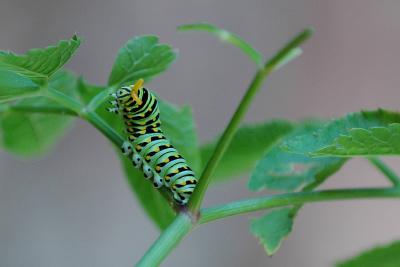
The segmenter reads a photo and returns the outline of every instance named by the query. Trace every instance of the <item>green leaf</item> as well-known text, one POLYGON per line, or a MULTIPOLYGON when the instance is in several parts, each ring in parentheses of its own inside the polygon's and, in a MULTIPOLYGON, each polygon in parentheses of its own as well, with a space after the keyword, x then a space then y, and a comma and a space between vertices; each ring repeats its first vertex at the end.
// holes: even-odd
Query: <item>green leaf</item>
MULTIPOLYGON (((292 153, 283 150, 280 144, 276 144, 270 149, 258 163, 251 176, 248 185, 249 189, 254 191, 266 188, 275 190, 292 191, 304 187, 317 181, 322 181, 335 172, 344 164, 345 159, 329 157, 325 158, 312 158, 305 155, 292 153)), ((289 141, 298 136, 302 136, 312 133, 322 125, 319 123, 308 122, 301 126, 283 139, 284 143, 289 141)), ((313 145, 306 142, 302 145, 306 146, 313 145)))
POLYGON ((337 264, 338 267, 377 267, 375 266, 384 267, 396 267, 400 266, 400 240, 395 242, 384 246, 376 247, 370 250, 366 251, 359 255, 353 258, 337 264))
POLYGON ((262 217, 257 219, 253 219, 251 223, 250 228, 252 234, 259 239, 260 243, 263 245, 266 252, 270 257, 275 254, 281 245, 284 238, 288 236, 292 230, 293 224, 293 212, 292 208, 281 208, 283 209, 274 210, 268 213, 262 217))
MULTIPOLYGON (((267 254, 271 256, 276 253, 281 246, 283 242, 288 236, 292 231, 293 227, 295 218, 303 205, 302 204, 298 205, 294 205, 293 207, 282 208, 271 212, 261 218, 254 220, 256 229, 251 232, 262 232, 264 237, 263 242, 267 254), (265 224, 263 223, 268 222, 265 224)), ((308 192, 312 191, 325 181, 321 179, 308 184, 300 191, 304 192, 308 192)), ((254 224, 251 224, 251 229, 253 229, 252 226, 254 224)))
POLYGON ((164 44, 158 42, 158 36, 146 35, 144 36, 138 36, 133 38, 126 43, 125 46, 120 49, 111 72, 108 83, 110 85, 119 85, 128 82, 132 82, 142 77, 146 81, 166 70, 176 57, 177 52, 171 48, 171 46, 164 44))
POLYGON ((264 66, 263 65, 263 55, 254 48, 247 42, 237 35, 224 29, 223 29, 211 24, 202 22, 204 23, 198 23, 182 25, 178 27, 178 31, 204 31, 212 34, 219 38, 221 41, 229 43, 239 48, 252 60, 260 67, 264 66))
MULTIPOLYGON (((311 158, 305 155, 291 153, 286 151, 282 150, 280 144, 276 144, 272 149, 267 152, 263 159, 259 162, 252 175, 249 182, 249 188, 253 190, 259 190, 265 187, 271 189, 287 191, 293 191, 299 189, 303 191, 311 191, 339 169, 344 163, 346 159, 334 158, 311 158)), ((279 248, 284 240, 291 232, 295 217, 302 205, 298 205, 291 208, 280 209, 267 214, 263 217, 254 221, 251 225, 252 233, 258 237, 263 244, 268 255, 274 254, 279 248)), ((290 134, 283 138, 283 142, 304 134, 312 132, 321 126, 321 123, 315 122, 305 122, 290 134)))
MULTIPOLYGON (((245 125, 238 129, 226 152, 217 167, 213 176, 212 181, 220 181, 228 179, 229 177, 236 176, 249 171, 254 167, 256 163, 269 148, 287 134, 294 128, 291 122, 277 120, 256 124, 245 125)), ((202 168, 203 170, 216 146, 218 139, 217 138, 212 142, 201 146, 202 168)))
POLYGON ((330 155, 339 156, 365 156, 378 155, 397 154, 400 145, 396 139, 399 129, 398 124, 400 121, 400 113, 387 111, 381 109, 374 111, 365 111, 357 113, 352 113, 344 117, 333 121, 311 132, 299 135, 287 141, 284 145, 285 149, 292 152, 314 156, 330 155), (388 146, 392 146, 388 151, 388 146))
MULTIPOLYGON (((73 119, 70 117, 52 114, 30 113, 20 112, 6 107, 3 113, 0 113, 0 130, 1 142, 4 148, 10 152, 22 156, 31 156, 48 152, 51 148, 64 134, 70 125, 73 119)), ((75 78, 70 74, 66 72, 59 72, 50 79, 49 85, 58 90, 65 92, 73 92, 75 87, 75 78)), ((19 101, 13 105, 28 107, 33 107, 36 109, 46 108, 44 109, 60 107, 58 104, 43 97, 35 97, 19 101)))
MULTIPOLYGON (((80 40, 77 36, 73 36, 70 40, 62 40, 56 45, 41 49, 32 49, 22 55, 18 55, 11 52, 0 51, 0 70, 3 72, 11 72, 27 78, 39 85, 43 85, 47 83, 48 79, 52 75, 64 65, 71 57, 80 44, 80 40)), ((0 98, 4 98, 2 91, 8 89, 6 88, 0 87, 0 98)), ((8 79, 13 79, 10 76, 8 79)), ((3 77, 3 80, 7 78, 3 77)))
POLYGON ((41 88, 31 80, 20 74, 8 70, 0 69, 0 103, 7 100, 11 100, 19 96, 26 94, 28 95, 36 92, 41 88))
POLYGON ((386 127, 372 127, 367 129, 359 128, 353 128, 348 131, 348 135, 341 135, 336 138, 332 144, 318 150, 311 154, 315 156, 334 156, 353 157, 355 156, 400 155, 400 123, 394 123, 389 125, 386 127))

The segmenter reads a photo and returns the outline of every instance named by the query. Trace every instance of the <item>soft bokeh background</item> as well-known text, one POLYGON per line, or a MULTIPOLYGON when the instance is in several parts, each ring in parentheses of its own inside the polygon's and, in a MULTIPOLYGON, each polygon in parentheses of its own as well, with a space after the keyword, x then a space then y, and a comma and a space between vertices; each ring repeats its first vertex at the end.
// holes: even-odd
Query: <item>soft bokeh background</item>
MULTIPOLYGON (((347 112, 380 107, 395 109, 399 107, 400 64, 398 50, 400 43, 400 2, 395 0, 368 1, 256 0, 241 1, 237 0, 149 0, 145 1, 123 0, 105 1, 73 0, 65 1, 43 0, 0 0, 0 49, 21 52, 33 47, 42 47, 77 33, 85 39, 79 51, 67 67, 97 83, 105 83, 117 50, 130 37, 140 34, 156 34, 180 50, 180 57, 168 72, 149 84, 161 97, 178 104, 188 103, 193 106, 201 140, 209 140, 223 129, 246 87, 255 69, 252 63, 235 48, 220 43, 214 38, 202 33, 177 33, 175 27, 180 24, 198 21, 207 21, 237 32, 266 55, 270 55, 292 36, 306 26, 315 26, 316 34, 304 47, 305 53, 289 65, 273 75, 255 101, 248 115, 248 122, 274 118, 298 119, 313 116, 325 117, 340 116, 347 112)), ((132 266, 158 236, 158 232, 135 201, 120 170, 119 163, 110 145, 101 134, 84 122, 79 121, 48 157, 32 161, 22 161, 0 151, 0 266, 98 266, 132 266)), ((165 262, 164 266, 330 266, 339 259, 352 255, 359 250, 400 237, 400 216, 398 202, 372 200, 315 204, 306 205, 297 219, 294 232, 275 256, 269 259, 248 231, 248 222, 255 214, 225 220, 202 226, 187 237, 165 262)), ((382 186, 388 183, 363 160, 353 160, 326 183, 325 188, 352 186, 382 186)), ((207 195, 206 204, 219 203, 252 195, 246 190, 246 176, 227 185, 214 186, 207 195)), ((399 171, 398 160, 388 159, 389 163, 399 171)))

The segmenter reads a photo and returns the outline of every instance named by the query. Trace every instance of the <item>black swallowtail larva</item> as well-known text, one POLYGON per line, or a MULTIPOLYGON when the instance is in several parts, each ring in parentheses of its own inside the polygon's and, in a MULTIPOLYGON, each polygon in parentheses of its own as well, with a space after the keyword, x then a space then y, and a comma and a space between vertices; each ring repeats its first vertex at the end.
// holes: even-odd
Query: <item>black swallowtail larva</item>
POLYGON ((180 205, 185 205, 188 201, 197 183, 194 173, 183 158, 164 135, 161 129, 161 124, 158 100, 156 96, 149 90, 143 87, 143 79, 139 79, 134 85, 128 86, 123 86, 110 96, 115 99, 109 102, 114 106, 107 110, 117 114, 121 114, 125 124, 128 137, 121 148, 124 155, 131 157, 132 162, 135 167, 142 170, 146 179, 152 179, 154 187, 158 188, 165 186, 171 190, 175 202, 180 205))

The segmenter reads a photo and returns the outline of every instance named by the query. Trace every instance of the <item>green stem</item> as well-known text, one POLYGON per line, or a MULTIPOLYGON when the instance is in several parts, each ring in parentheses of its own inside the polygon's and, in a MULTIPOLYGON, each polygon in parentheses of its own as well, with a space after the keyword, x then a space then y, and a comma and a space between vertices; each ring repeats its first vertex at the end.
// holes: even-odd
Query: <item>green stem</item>
MULTIPOLYGON (((315 180, 315 181, 308 185, 304 187, 301 191, 302 192, 311 192, 325 181, 325 179, 320 177, 318 177, 320 178, 315 180)), ((291 217, 295 217, 301 208, 303 207, 304 203, 296 205, 295 205, 291 208, 290 215, 291 217)))
MULTIPOLYGON (((136 266, 139 267, 146 267, 159 266, 163 260, 177 245, 190 231, 193 227, 191 220, 185 213, 180 213, 177 217, 160 236, 138 263, 136 266)), ((182 265, 186 265, 183 262, 182 265)))
POLYGON ((252 101, 261 87, 264 80, 273 70, 283 62, 287 60, 287 56, 292 53, 293 49, 296 49, 313 34, 311 29, 306 29, 295 37, 264 65, 264 68, 260 69, 256 74, 227 126, 219 140, 214 151, 209 160, 201 176, 189 203, 189 208, 192 213, 196 214, 200 207, 208 186, 211 180, 211 176, 232 140, 252 101))
POLYGON ((46 113, 51 114, 68 115, 75 116, 78 114, 77 113, 67 108, 60 106, 38 106, 15 103, 9 106, 9 110, 15 111, 17 112, 38 113, 46 113))
POLYGON ((373 165, 383 173, 391 182, 395 187, 400 187, 400 177, 386 164, 381 160, 379 158, 373 157, 368 158, 368 159, 372 165, 373 165))
POLYGON ((391 198, 400 199, 400 188, 363 188, 361 189, 341 189, 291 193, 268 196, 238 201, 230 203, 202 209, 200 211, 200 216, 198 220, 191 221, 189 216, 185 213, 181 213, 168 228, 164 231, 139 262, 137 266, 158 266, 162 261, 193 228, 198 224, 203 224, 232 216, 268 209, 294 205, 298 207, 306 203, 317 202, 340 200, 348 200, 374 198, 391 198))
POLYGON ((115 87, 108 87, 93 97, 87 106, 87 109, 91 111, 93 111, 97 109, 100 105, 108 99, 110 98, 110 94, 115 90, 115 87))
POLYGON ((205 193, 210 181, 211 176, 223 155, 230 143, 235 133, 251 103, 255 95, 258 91, 262 84, 266 76, 270 70, 267 73, 264 69, 257 72, 257 73, 252 82, 225 130, 218 142, 215 149, 206 166, 199 180, 199 182, 191 198, 189 205, 189 209, 194 213, 198 211, 201 205, 205 193))
POLYGON ((82 111, 82 106, 78 101, 67 95, 61 92, 51 88, 48 88, 44 93, 45 96, 55 101, 61 105, 68 109, 72 112, 74 112, 80 116, 82 111))
POLYGON ((269 196, 238 201, 201 210, 199 223, 202 224, 228 217, 261 210, 293 205, 299 205, 304 203, 313 202, 354 199, 369 198, 400 198, 400 189, 394 188, 373 188, 371 189, 344 189, 330 190, 306 192, 292 193, 269 196))

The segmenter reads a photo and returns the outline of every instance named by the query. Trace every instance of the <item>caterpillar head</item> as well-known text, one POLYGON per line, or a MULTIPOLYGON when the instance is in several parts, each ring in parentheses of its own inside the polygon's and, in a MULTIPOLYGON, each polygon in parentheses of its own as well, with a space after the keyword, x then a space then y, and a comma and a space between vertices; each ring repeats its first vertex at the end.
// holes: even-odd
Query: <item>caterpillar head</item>
POLYGON ((115 94, 111 95, 116 98, 116 99, 120 105, 120 106, 124 106, 129 103, 130 104, 134 103, 133 104, 133 106, 139 106, 141 105, 143 101, 140 97, 140 92, 143 88, 144 79, 139 79, 134 85, 128 86, 124 86, 117 90, 115 94))

